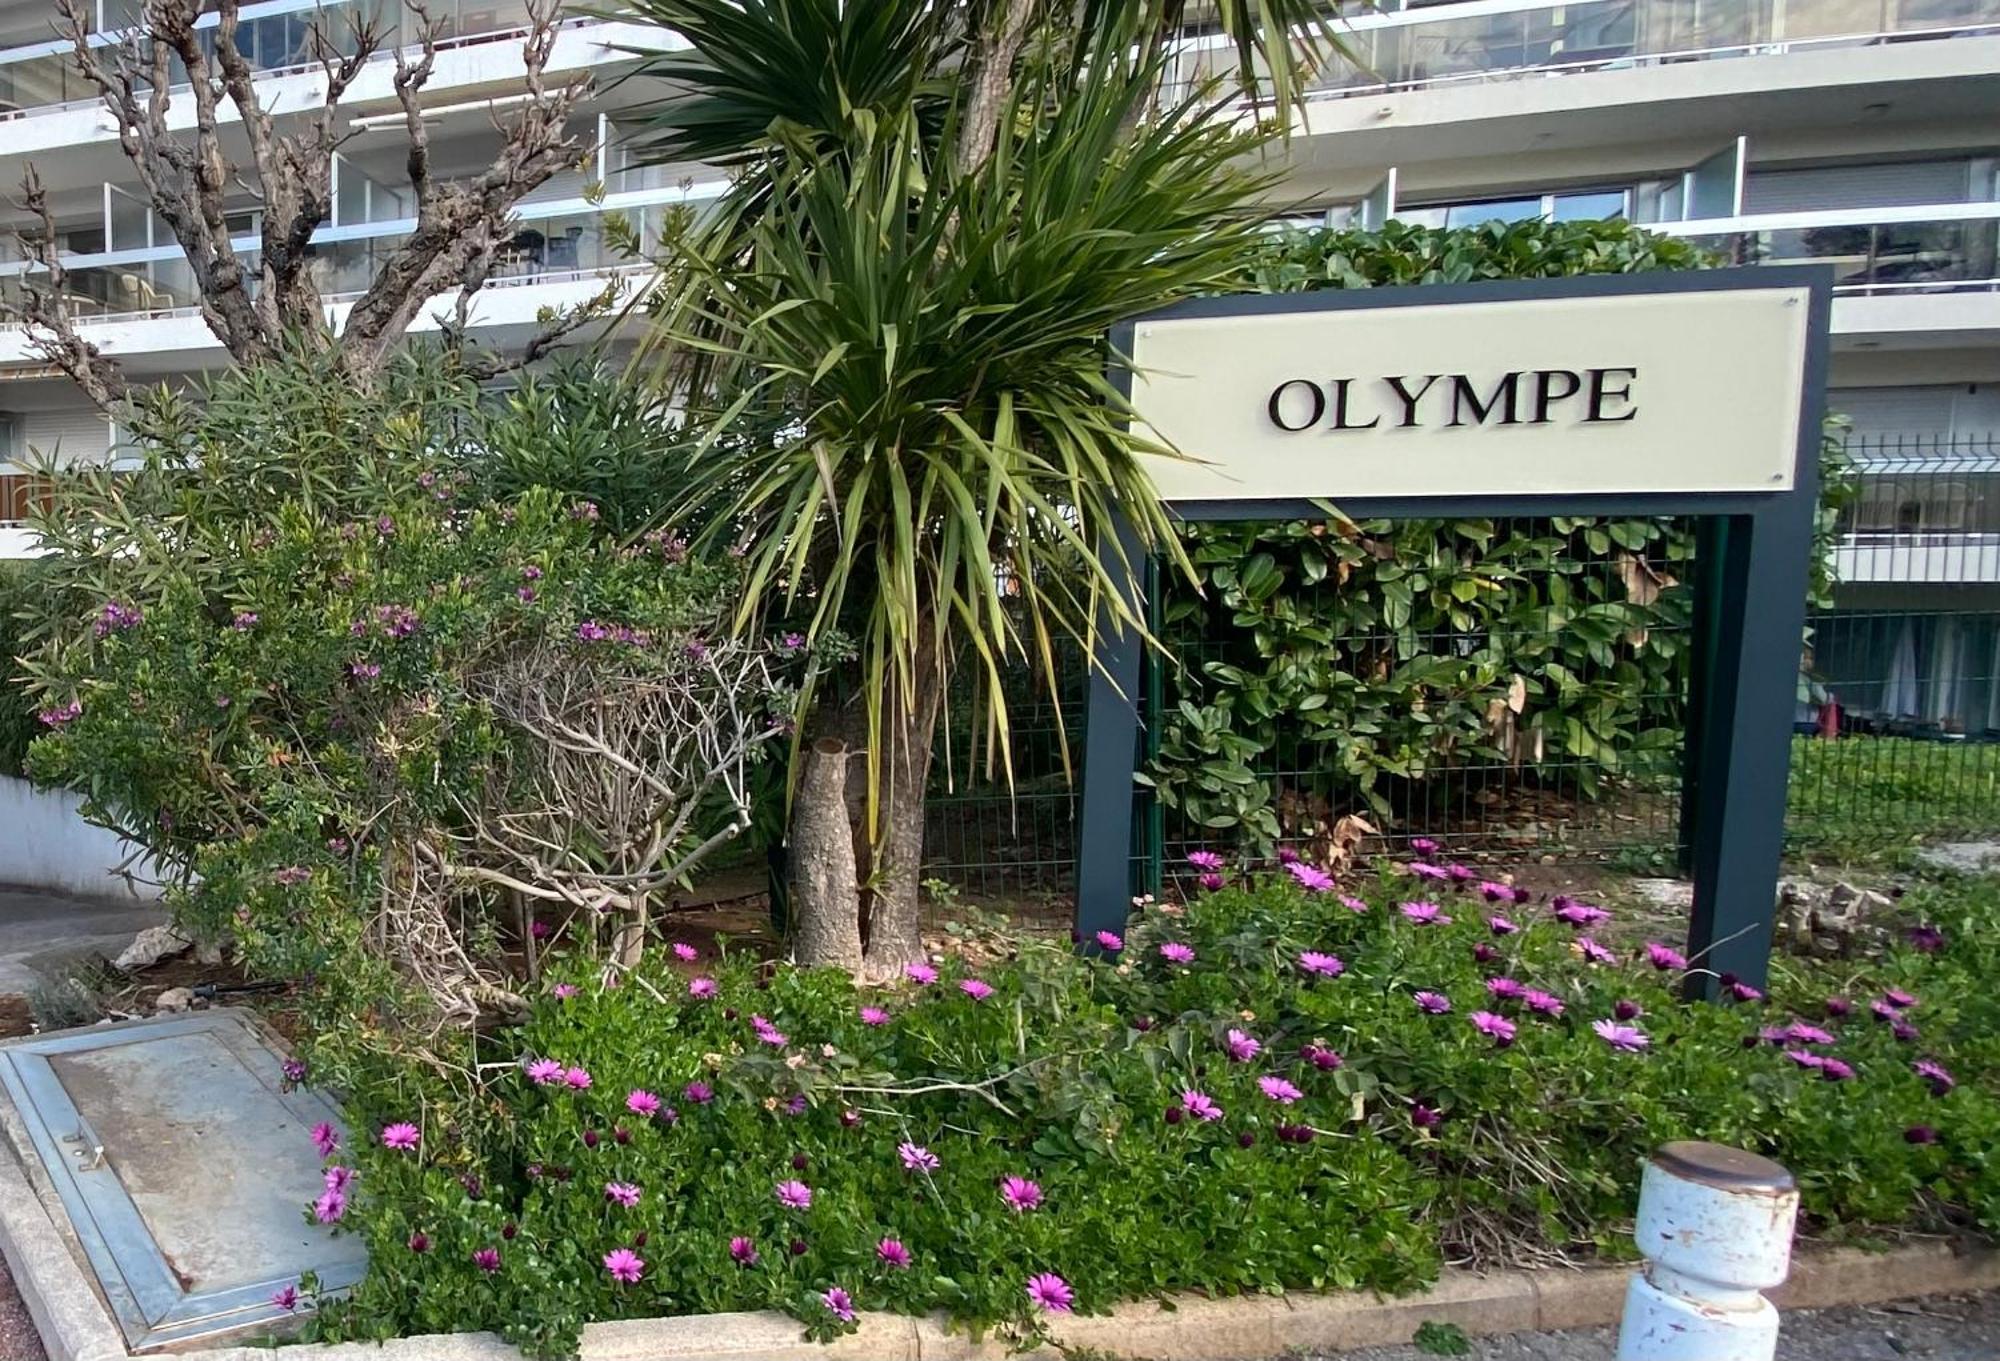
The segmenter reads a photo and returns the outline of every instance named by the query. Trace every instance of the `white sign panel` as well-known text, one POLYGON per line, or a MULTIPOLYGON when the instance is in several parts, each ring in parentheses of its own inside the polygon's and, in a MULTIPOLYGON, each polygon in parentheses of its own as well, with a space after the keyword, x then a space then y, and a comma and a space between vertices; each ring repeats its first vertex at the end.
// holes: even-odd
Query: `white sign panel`
POLYGON ((1155 318, 1134 326, 1132 398, 1142 429, 1185 456, 1144 460, 1162 496, 1173 500, 1784 491, 1793 487, 1810 312, 1808 289, 1774 287, 1155 318))

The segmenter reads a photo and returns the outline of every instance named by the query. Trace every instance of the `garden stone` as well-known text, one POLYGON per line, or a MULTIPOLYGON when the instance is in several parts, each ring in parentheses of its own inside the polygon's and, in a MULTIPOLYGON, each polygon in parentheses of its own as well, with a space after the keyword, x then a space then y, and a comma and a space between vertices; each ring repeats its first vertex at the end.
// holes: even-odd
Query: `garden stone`
POLYGON ((114 966, 122 972, 133 973, 149 967, 163 959, 178 955, 193 945, 192 939, 170 924, 142 929, 130 944, 115 959, 114 966))
POLYGON ((1641 899, 1653 906, 1664 909, 1683 910, 1691 908, 1693 900, 1693 885, 1687 881, 1670 878, 1639 878, 1630 882, 1631 890, 1641 899))
POLYGON ((1919 848, 1915 853, 1915 858, 1927 867, 1963 873, 1977 873, 1992 869, 2000 869, 2000 841, 1989 841, 1947 843, 1919 848))
POLYGON ((162 991, 155 1000, 155 1011, 160 1014, 185 1012, 193 1008, 194 996, 192 990, 186 987, 176 987, 162 991))

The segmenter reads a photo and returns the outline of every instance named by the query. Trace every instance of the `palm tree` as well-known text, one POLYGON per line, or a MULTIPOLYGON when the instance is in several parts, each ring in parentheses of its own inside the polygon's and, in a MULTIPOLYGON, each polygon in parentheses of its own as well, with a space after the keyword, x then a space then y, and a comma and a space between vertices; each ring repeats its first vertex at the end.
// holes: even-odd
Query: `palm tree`
POLYGON ((1137 627, 1134 559, 1113 529, 1122 519, 1142 552, 1180 551, 1136 455, 1149 451, 1105 377, 1109 328, 1153 307, 1226 286, 1255 239, 1256 153, 1326 30, 1325 8, 1294 0, 1227 0, 1203 10, 1228 41, 1236 81, 1168 86, 1188 8, 1174 0, 637 0, 637 8, 689 45, 648 57, 644 71, 671 89, 646 111, 651 156, 728 166, 732 189, 666 259, 654 306, 651 373, 699 430, 689 507, 749 558, 739 623, 752 628, 788 611, 824 649, 851 647, 852 664, 823 667, 806 697, 791 819, 797 957, 886 977, 917 956, 924 795, 937 719, 950 685, 971 685, 1003 759, 1008 746, 1002 668, 1027 662, 1052 679, 1057 648, 1107 627, 1137 627), (1219 102, 1252 86, 1255 71, 1275 101, 1219 102))

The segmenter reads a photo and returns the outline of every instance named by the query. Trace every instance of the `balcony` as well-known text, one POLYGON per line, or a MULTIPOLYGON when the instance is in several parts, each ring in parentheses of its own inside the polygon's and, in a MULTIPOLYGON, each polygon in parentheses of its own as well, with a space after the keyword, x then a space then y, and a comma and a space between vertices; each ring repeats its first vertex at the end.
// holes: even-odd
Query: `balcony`
POLYGON ((1856 437, 1846 449, 1860 476, 1858 495, 1843 512, 1835 555, 1836 574, 1842 586, 2000 584, 2000 441, 1991 436, 1856 437))
POLYGON ((1835 268, 1837 292, 1849 295, 1979 292, 2000 291, 2000 203, 1987 202, 1755 215, 1734 218, 1646 224, 1650 230, 1686 238, 1732 264, 1830 263, 1835 268))
MULTIPOLYGON (((1337 24, 1345 49, 1309 84, 1308 97, 1323 99, 1573 73, 1628 69, 1836 47, 1872 46, 2000 33, 2000 0, 1669 0, 1469 0, 1421 9, 1362 13, 1337 24)), ((1190 37, 1179 53, 1176 77, 1194 81, 1234 65, 1235 51, 1222 35, 1190 37)))
MULTIPOLYGON (((380 59, 386 61, 391 48, 418 41, 414 23, 400 0, 264 0, 243 6, 236 44, 260 75, 273 77, 317 71, 321 65, 311 38, 312 21, 322 9, 327 33, 338 48, 351 47, 352 23, 365 19, 387 28, 380 59)), ((56 37, 45 0, 31 0, 33 19, 0 12, 0 43, 11 43, 0 51, 0 123, 50 111, 95 107, 99 95, 76 69, 68 40, 56 37)), ((430 7, 441 28, 440 50, 503 40, 518 35, 529 21, 524 0, 434 0, 430 7)), ((111 46, 123 40, 123 30, 111 29, 91 37, 92 46, 111 46)), ((197 26, 213 34, 217 20, 212 12, 197 19, 197 26)), ((587 16, 567 16, 566 26, 594 22, 587 16)), ((186 69, 175 59, 174 74, 184 83, 186 69)))
MULTIPOLYGON (((720 182, 610 194, 597 203, 578 198, 521 203, 514 213, 517 229, 498 254, 488 289, 583 282, 576 295, 585 296, 611 275, 648 267, 621 254, 606 229, 607 218, 618 214, 647 248, 658 242, 670 213, 683 212, 721 193, 720 182)), ((65 297, 81 329, 199 315, 198 296, 186 261, 176 244, 65 257, 65 297)), ((314 276, 336 322, 339 305, 357 299, 371 283, 387 254, 416 228, 412 218, 322 228, 313 236, 314 276)), ((0 301, 18 299, 22 277, 36 267, 19 260, 0 263, 0 301)), ((231 243, 254 271, 259 240, 243 235, 231 243)), ((149 349, 142 334, 127 333, 120 348, 127 353, 149 349)), ((177 333, 161 337, 161 348, 176 348, 185 341, 177 333)), ((0 323, 0 336, 21 330, 17 323, 0 323)), ((0 341, 0 364, 17 357, 0 341)))

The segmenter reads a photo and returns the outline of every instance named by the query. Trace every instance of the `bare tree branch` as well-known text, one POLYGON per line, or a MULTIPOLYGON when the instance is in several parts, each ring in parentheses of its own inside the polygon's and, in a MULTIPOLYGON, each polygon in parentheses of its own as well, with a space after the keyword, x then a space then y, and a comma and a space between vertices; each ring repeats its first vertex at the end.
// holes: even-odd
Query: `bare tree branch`
POLYGON ((24 174, 22 200, 16 205, 33 217, 34 227, 15 233, 25 258, 40 267, 21 276, 22 302, 10 310, 25 327, 31 351, 68 375, 100 410, 110 411, 123 401, 127 388, 118 366, 76 330, 65 290, 69 279, 57 248, 57 234, 44 187, 32 164, 24 174))

